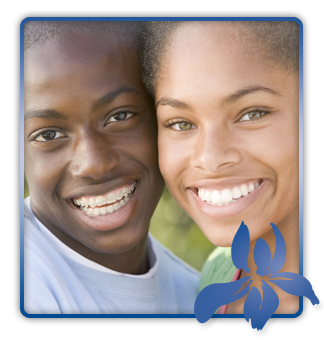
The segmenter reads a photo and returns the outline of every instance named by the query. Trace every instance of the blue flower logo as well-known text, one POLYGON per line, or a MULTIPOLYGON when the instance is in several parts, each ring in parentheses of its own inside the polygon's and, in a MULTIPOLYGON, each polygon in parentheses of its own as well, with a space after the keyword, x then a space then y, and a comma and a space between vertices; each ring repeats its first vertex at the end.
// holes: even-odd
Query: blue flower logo
MULTIPOLYGON (((286 246, 282 235, 276 225, 271 223, 276 239, 276 246, 274 255, 272 259, 270 249, 266 241, 262 239, 258 239, 255 245, 254 252, 254 260, 257 267, 256 274, 267 279, 262 281, 262 295, 257 287, 253 286, 251 275, 229 283, 212 284, 204 288, 197 297, 195 304, 195 313, 197 320, 201 323, 208 321, 219 307, 233 302, 243 297, 248 294, 244 304, 244 316, 247 322, 251 317, 251 324, 253 329, 261 330, 279 306, 279 299, 276 293, 267 282, 270 282, 276 285, 289 294, 296 296, 305 296, 311 301, 313 305, 320 303, 315 294, 309 281, 304 277, 298 274, 290 272, 280 272, 286 260, 286 246), (242 287, 246 282, 246 287, 242 287)), ((232 261, 236 268, 242 269, 248 274, 250 274, 250 270, 247 264, 250 244, 250 237, 248 227, 242 222, 233 240, 232 247, 232 261)))

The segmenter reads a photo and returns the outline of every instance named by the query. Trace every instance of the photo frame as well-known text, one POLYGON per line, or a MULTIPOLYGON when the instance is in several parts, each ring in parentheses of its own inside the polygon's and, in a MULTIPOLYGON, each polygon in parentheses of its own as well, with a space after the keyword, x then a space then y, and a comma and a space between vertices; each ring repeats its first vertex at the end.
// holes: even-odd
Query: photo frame
MULTIPOLYGON (((303 276, 303 179, 303 29, 301 21, 296 18, 270 18, 263 17, 261 18, 238 17, 234 18, 211 18, 207 17, 173 18, 155 18, 157 17, 147 18, 140 17, 132 18, 58 18, 53 17, 49 18, 26 18, 21 24, 21 56, 20 64, 21 76, 20 80, 21 100, 20 125, 20 130, 21 136, 24 136, 24 121, 23 119, 24 113, 24 25, 30 21, 108 21, 121 21, 125 20, 136 21, 180 21, 178 20, 189 21, 293 21, 297 23, 299 27, 299 257, 299 274, 303 276)), ((80 315, 68 314, 62 314, 58 315, 54 314, 28 314, 24 309, 24 248, 24 221, 23 216, 24 186, 24 172, 21 168, 20 173, 20 201, 21 233, 20 237, 21 251, 21 256, 20 260, 21 264, 20 275, 21 275, 20 294, 21 311, 24 316, 29 317, 46 317, 50 318, 59 317, 81 317, 132 318, 195 318, 195 314, 94 314, 84 314, 80 315)), ((284 318, 293 318, 299 316, 303 309, 303 301, 301 296, 299 299, 299 309, 297 313, 293 314, 275 314, 271 317, 284 318)), ((244 318, 243 314, 220 314, 212 316, 214 318, 244 318)), ((21 165, 24 165, 24 142, 21 140, 20 149, 20 159, 21 165)))

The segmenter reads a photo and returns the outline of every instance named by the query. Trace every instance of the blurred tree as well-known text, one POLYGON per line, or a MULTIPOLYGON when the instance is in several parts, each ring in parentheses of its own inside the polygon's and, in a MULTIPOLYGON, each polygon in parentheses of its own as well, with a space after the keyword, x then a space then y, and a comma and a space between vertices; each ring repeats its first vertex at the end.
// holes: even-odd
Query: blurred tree
POLYGON ((28 197, 29 195, 29 191, 27 181, 24 175, 24 198, 28 197))
POLYGON ((180 207, 171 196, 166 187, 151 221, 150 230, 151 234, 158 240, 175 254, 200 272, 202 267, 208 256, 216 247, 208 240, 195 223, 180 207))

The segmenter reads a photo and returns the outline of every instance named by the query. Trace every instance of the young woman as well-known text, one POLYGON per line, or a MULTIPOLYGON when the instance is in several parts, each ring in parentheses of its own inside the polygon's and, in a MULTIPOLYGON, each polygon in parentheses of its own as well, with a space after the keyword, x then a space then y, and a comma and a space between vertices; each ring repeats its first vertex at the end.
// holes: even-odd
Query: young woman
MULTIPOLYGON (((299 28, 296 22, 261 21, 249 22, 230 22, 154 22, 149 24, 144 55, 145 77, 146 85, 155 96, 159 133, 159 162, 161 171, 170 192, 179 204, 195 221, 209 240, 217 246, 229 247, 242 221, 248 226, 251 241, 248 262, 254 286, 261 286, 261 277, 256 274, 256 268, 253 258, 253 251, 257 239, 262 237, 268 244, 273 255, 276 242, 270 223, 275 223, 286 241, 287 255, 283 271, 298 273, 298 237, 299 217, 298 188, 299 74, 299 28)), ((218 281, 223 282, 228 276, 233 277, 236 270, 227 261, 220 272, 215 265, 225 262, 224 254, 221 261, 210 261, 203 271, 202 285, 217 281, 213 272, 217 273, 218 281), (223 268, 228 264, 231 270, 223 268)), ((296 313, 298 309, 298 298, 276 288, 280 303, 276 313, 296 313)), ((242 313, 245 297, 227 306, 226 313, 242 313)), ((235 276, 246 277, 243 270, 235 276)))

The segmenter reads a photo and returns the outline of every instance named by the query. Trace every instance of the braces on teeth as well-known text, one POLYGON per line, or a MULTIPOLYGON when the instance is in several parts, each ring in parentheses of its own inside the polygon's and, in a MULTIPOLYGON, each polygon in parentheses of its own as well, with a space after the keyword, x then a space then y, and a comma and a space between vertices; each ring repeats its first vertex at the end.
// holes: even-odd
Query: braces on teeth
POLYGON ((198 189, 198 195, 201 200, 215 206, 223 206, 228 205, 235 202, 240 199, 246 196, 257 188, 260 184, 258 181, 255 185, 252 183, 248 184, 242 184, 241 186, 230 189, 226 189, 221 191, 215 190, 198 189))
POLYGON ((74 204, 81 210, 85 212, 89 216, 95 216, 104 215, 112 213, 124 205, 129 202, 134 192, 136 186, 136 182, 129 187, 124 188, 115 195, 107 198, 103 196, 99 196, 95 199, 91 197, 89 200, 86 198, 82 198, 81 200, 73 199, 74 204))

